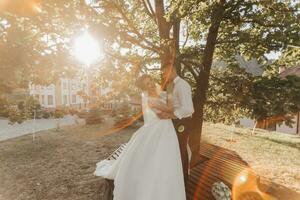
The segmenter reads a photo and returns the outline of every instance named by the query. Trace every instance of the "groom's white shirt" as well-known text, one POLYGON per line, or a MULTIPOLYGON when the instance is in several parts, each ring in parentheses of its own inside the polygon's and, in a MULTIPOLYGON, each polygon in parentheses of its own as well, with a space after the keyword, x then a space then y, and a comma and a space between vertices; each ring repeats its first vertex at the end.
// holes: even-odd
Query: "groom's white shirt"
POLYGON ((194 109, 192 99, 192 95, 191 86, 183 79, 178 76, 174 79, 173 84, 174 82, 173 95, 173 101, 174 111, 174 115, 179 119, 190 117, 191 117, 194 112, 194 109))

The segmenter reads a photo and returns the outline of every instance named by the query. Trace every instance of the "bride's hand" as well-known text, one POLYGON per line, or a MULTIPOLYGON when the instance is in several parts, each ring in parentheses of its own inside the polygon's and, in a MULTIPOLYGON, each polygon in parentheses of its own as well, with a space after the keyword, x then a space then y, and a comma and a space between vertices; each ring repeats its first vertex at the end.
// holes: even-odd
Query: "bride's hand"
POLYGON ((157 102, 153 100, 148 100, 148 106, 151 108, 157 108, 157 102))

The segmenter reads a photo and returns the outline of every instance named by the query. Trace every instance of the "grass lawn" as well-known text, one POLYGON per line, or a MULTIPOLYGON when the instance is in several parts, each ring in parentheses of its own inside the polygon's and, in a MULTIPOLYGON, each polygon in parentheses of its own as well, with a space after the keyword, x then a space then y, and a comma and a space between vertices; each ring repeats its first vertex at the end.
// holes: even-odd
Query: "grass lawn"
MULTIPOLYGON (((25 136, 0 142, 0 200, 52 200, 56 199, 67 200, 99 200, 99 193, 102 180, 101 178, 93 176, 96 162, 105 158, 122 143, 127 142, 131 135, 135 130, 130 128, 113 133, 107 130, 109 129, 108 125, 94 125, 96 126, 67 127, 58 132, 54 130, 43 131, 38 134, 34 143, 30 135, 25 136)), ((222 125, 215 125, 206 123, 204 127, 203 140, 235 151, 256 170, 259 175, 300 192, 300 138, 295 136, 277 133, 272 133, 258 130, 255 135, 251 136, 251 129, 233 128, 222 125)))
POLYGON ((116 134, 107 131, 108 127, 104 127, 101 125, 81 127, 72 127, 64 128, 58 132, 54 130, 43 131, 36 135, 36 139, 33 143, 31 135, 24 136, 0 142, 0 200, 99 200, 100 187, 102 184, 103 179, 94 176, 93 173, 97 162, 107 157, 109 153, 119 146, 119 144, 127 141, 134 130, 130 129, 120 131, 116 134))
POLYGON ((281 185, 285 186, 300 193, 300 136, 268 131, 257 129, 254 135, 251 135, 252 129, 238 128, 227 126, 220 124, 215 124, 205 123, 203 133, 202 140, 234 151, 239 155, 253 168, 255 172, 263 178, 281 185))

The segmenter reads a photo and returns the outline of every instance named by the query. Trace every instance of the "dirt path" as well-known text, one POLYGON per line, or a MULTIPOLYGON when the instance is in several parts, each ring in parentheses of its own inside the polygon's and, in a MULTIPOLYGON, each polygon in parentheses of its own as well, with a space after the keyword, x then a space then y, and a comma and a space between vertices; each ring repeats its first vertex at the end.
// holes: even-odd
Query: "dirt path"
POLYGON ((31 136, 25 136, 0 142, 0 200, 82 200, 99 200, 99 190, 102 180, 101 178, 93 176, 96 162, 108 156, 110 152, 117 148, 119 144, 127 141, 135 129, 130 129, 122 130, 117 133, 109 134, 107 126, 91 126, 83 127, 68 127, 59 132, 53 130, 43 131, 43 134, 37 134, 37 139, 33 142, 31 136))
MULTIPOLYGON (((8 139, 17 137, 35 132, 52 129, 57 127, 57 119, 41 119, 31 120, 27 120, 20 124, 16 123, 14 124, 10 124, 9 120, 5 119, 0 119, 0 141, 6 140, 8 139)), ((59 119, 60 127, 67 126, 78 124, 85 124, 85 120, 81 119, 76 116, 67 115, 63 117, 65 118, 59 119)))

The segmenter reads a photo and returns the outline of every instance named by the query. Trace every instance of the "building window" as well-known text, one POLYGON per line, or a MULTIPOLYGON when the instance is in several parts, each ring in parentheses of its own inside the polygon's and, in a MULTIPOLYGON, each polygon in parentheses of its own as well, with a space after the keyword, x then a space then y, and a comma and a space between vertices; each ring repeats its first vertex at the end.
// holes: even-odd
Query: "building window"
POLYGON ((76 95, 72 95, 72 103, 75 104, 76 102, 76 95))
POLYGON ((37 93, 35 96, 36 101, 37 100, 39 100, 39 95, 37 93))
POLYGON ((63 104, 66 105, 68 103, 67 96, 68 95, 64 95, 63 98, 63 104))
POLYGON ((67 83, 65 82, 63 82, 63 89, 66 90, 67 90, 67 83))
POLYGON ((76 83, 72 83, 72 90, 76 90, 76 83))
POLYGON ((53 99, 53 95, 48 95, 48 105, 54 105, 53 99))
POLYGON ((41 104, 44 105, 45 105, 45 96, 43 94, 41 97, 41 104))

